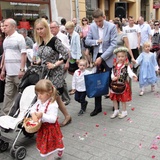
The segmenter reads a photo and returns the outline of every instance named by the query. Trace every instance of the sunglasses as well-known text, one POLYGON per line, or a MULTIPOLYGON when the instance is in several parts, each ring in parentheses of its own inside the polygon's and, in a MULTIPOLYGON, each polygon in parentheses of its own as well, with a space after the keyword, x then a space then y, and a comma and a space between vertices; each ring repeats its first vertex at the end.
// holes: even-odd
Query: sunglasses
POLYGON ((159 24, 154 24, 154 26, 159 26, 159 24))
POLYGON ((85 19, 81 20, 84 21, 88 21, 85 19))

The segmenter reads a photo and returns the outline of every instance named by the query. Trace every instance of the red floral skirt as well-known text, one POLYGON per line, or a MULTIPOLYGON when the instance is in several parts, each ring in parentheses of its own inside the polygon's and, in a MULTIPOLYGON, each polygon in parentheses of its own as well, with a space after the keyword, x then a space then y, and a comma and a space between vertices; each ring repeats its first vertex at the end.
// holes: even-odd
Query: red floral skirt
POLYGON ((128 82, 125 83, 126 85, 125 91, 121 94, 115 94, 115 93, 111 91, 110 95, 110 99, 113 101, 116 100, 117 101, 124 102, 131 101, 132 97, 131 99, 131 90, 130 86, 128 82))
POLYGON ((40 129, 37 134, 36 143, 38 149, 41 155, 41 156, 45 156, 50 155, 48 154, 55 152, 53 151, 62 150, 60 151, 64 150, 64 146, 62 138, 63 138, 62 131, 61 133, 60 127, 58 122, 57 120, 54 124, 52 123, 46 123, 48 122, 42 123, 42 125, 40 129))

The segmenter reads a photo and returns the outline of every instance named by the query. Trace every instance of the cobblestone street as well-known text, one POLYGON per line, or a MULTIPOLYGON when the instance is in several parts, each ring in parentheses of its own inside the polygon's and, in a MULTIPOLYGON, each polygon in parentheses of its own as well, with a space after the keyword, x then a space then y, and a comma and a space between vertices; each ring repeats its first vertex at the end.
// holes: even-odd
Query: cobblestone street
MULTIPOLYGON (((145 96, 139 96, 139 90, 137 82, 133 82, 132 86, 133 94, 133 100, 127 104, 128 116, 123 119, 114 118, 116 119, 110 119, 110 115, 112 114, 112 102, 108 99, 103 98, 103 111, 95 117, 90 117, 90 113, 94 107, 94 99, 87 98, 89 103, 85 114, 79 117, 77 114, 81 106, 74 100, 73 94, 71 97, 71 103, 67 107, 68 110, 72 117, 72 123, 67 126, 62 128, 63 136, 64 134, 65 151, 64 155, 62 159, 65 160, 152 160, 150 159, 160 160, 160 118, 160 110, 159 112, 160 104, 159 105, 160 97, 160 88, 156 88, 156 92, 151 92, 148 86, 144 95, 145 96)), ((27 150, 27 155, 25 160, 40 160, 42 159, 36 149, 35 144, 35 136, 30 139, 26 138, 23 134, 21 134, 18 141, 19 145, 25 146, 27 150)), ((0 160, 12 160, 9 151, 10 147, 6 152, 0 153, 0 160)), ((68 85, 68 89, 72 88, 71 87, 71 77, 69 74, 67 78, 68 85)), ((59 121, 63 120, 63 115, 59 112, 59 121)), ((15 134, 7 133, 8 136, 12 138, 15 134)))

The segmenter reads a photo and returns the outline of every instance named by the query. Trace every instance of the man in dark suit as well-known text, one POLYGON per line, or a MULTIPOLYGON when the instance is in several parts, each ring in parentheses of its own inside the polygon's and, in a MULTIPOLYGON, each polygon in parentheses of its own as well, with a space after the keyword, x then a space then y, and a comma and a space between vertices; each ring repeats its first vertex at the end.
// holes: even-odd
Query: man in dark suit
MULTIPOLYGON (((106 21, 104 16, 102 10, 98 9, 96 9, 93 13, 94 22, 90 25, 90 29, 87 36, 86 41, 86 45, 92 46, 94 47, 93 54, 93 60, 96 67, 97 65, 97 73, 100 72, 104 71, 103 70, 112 72, 111 71, 113 64, 113 57, 114 59, 113 51, 116 47, 117 43, 116 38, 117 40, 117 32, 116 27, 115 25, 111 23, 106 21)), ((95 97, 95 109, 91 112, 90 116, 94 116, 101 112, 102 112, 102 106, 101 101, 102 103, 102 98, 101 96, 99 97, 95 97)))

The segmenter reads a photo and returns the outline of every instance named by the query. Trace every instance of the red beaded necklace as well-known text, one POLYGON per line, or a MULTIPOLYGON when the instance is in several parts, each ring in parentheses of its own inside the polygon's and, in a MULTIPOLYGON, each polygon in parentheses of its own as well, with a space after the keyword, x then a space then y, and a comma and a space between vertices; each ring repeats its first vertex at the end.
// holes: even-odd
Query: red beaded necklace
POLYGON ((124 62, 119 66, 118 67, 118 62, 115 67, 116 71, 115 76, 119 76, 121 72, 122 67, 124 66, 124 62))
MULTIPOLYGON (((51 101, 52 100, 49 100, 44 111, 44 113, 46 113, 49 105, 51 101)), ((39 109, 38 106, 39 108, 39 103, 37 106, 37 109, 36 109, 38 113, 39 109)))

